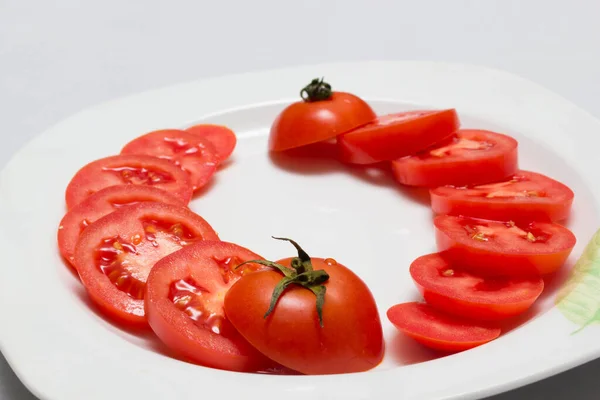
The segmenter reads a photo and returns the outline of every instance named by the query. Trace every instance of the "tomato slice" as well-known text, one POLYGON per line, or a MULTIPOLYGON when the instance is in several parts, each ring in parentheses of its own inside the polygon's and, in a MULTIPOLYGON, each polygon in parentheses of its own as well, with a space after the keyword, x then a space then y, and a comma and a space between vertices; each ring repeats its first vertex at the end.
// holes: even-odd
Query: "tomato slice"
POLYGON ((146 202, 124 207, 99 219, 84 230, 75 248, 74 265, 91 299, 111 318, 126 325, 147 325, 144 310, 144 293, 148 274, 156 262, 165 256, 191 243, 202 240, 218 240, 218 236, 205 220, 185 207, 153 202, 146 202))
POLYGON ((225 295, 231 286, 246 274, 266 268, 258 264, 248 264, 236 269, 241 263, 262 258, 249 250, 235 244, 217 241, 203 241, 191 245, 164 258, 155 265, 148 277, 145 304, 149 324, 158 337, 170 348, 183 357, 199 364, 215 368, 237 371, 256 371, 270 367, 273 363, 254 348, 242 337, 225 316, 223 305, 225 295))
POLYGON ((399 183, 412 186, 429 187, 434 187, 446 185, 454 185, 459 186, 473 184, 479 184, 500 181, 515 173, 518 168, 517 148, 518 144, 516 140, 504 134, 481 130, 459 130, 451 139, 418 154, 400 159, 392 162, 392 168, 395 178, 399 183))
POLYGON ((438 310, 461 317, 477 320, 500 320, 521 314, 531 307, 542 292, 544 287, 544 281, 540 278, 485 278, 460 269, 460 264, 454 265, 438 253, 418 257, 410 266, 410 273, 418 288, 427 303, 438 310))
POLYGON ((462 187, 445 186, 430 190, 432 208, 435 213, 440 214, 460 215, 491 219, 523 221, 531 220, 546 221, 558 221, 566 219, 569 215, 574 196, 573 191, 565 185, 553 179, 538 173, 526 171, 519 171, 506 179, 492 184, 462 187))
POLYGON ((210 141, 192 133, 180 130, 169 129, 150 132, 135 139, 126 144, 121 151, 121 154, 143 154, 157 157, 171 161, 191 175, 191 180, 194 190, 197 190, 206 184, 216 171, 218 160, 216 156, 216 151, 210 141))
POLYGON ((59 247, 61 254, 69 263, 73 263, 73 256, 78 239, 82 231, 88 226, 100 218, 124 206, 148 201, 155 202, 162 202, 175 205, 185 206, 181 199, 163 190, 148 186, 134 185, 118 185, 105 188, 93 194, 67 212, 61 221, 59 225, 57 237, 59 247))
POLYGON ((206 139, 213 145, 218 162, 221 163, 231 156, 234 150, 237 142, 236 134, 230 129, 224 126, 208 124, 198 124, 186 129, 186 131, 206 139))
POLYGON ((458 129, 460 124, 456 111, 452 109, 446 110, 430 110, 412 111, 382 116, 365 125, 338 137, 338 144, 340 148, 340 157, 342 161, 357 164, 369 164, 389 160, 395 160, 402 157, 414 154, 448 138, 458 129))
POLYGON ((495 221, 465 217, 447 216, 437 216, 434 220, 438 250, 444 252, 444 256, 454 265, 460 265, 473 272, 486 276, 508 276, 512 277, 529 276, 538 276, 553 273, 563 265, 576 243, 576 239, 572 232, 563 226, 554 223, 536 222, 521 224, 510 221, 495 221))
POLYGON ((104 158, 91 162, 80 169, 68 184, 65 195, 68 210, 82 202, 85 198, 106 187, 125 184, 151 186, 167 191, 178 197, 186 204, 190 201, 192 194, 192 188, 189 176, 180 169, 169 162, 155 157, 139 155, 118 155, 104 158))
POLYGON ((499 337, 501 333, 500 329, 450 315, 439 311, 425 304, 412 302, 394 305, 387 312, 387 317, 395 327, 418 342, 430 348, 446 352, 458 352, 470 349, 485 344, 499 337))

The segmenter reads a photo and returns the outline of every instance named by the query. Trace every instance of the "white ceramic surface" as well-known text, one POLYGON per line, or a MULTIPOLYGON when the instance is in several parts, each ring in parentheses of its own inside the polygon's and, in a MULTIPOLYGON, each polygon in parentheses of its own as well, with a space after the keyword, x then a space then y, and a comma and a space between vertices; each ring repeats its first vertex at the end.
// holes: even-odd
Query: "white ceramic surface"
POLYGON ((597 326, 591 326, 572 336, 575 327, 553 305, 556 288, 551 285, 528 318, 494 342, 460 354, 435 359, 432 353, 397 334, 385 317, 385 310, 395 303, 418 298, 408 274, 408 265, 413 258, 434 250, 431 216, 425 201, 413 192, 397 188, 387 175, 346 168, 332 161, 316 160, 298 165, 286 157, 270 157, 266 150, 267 129, 278 111, 295 98, 299 88, 312 77, 324 76, 339 90, 351 91, 367 99, 380 114, 418 107, 456 107, 465 126, 501 130, 519 139, 521 168, 537 170, 569 184, 576 193, 573 216, 568 223, 579 239, 568 268, 599 225, 600 187, 592 185, 600 176, 594 164, 596 132, 600 130, 600 122, 573 105, 537 85, 505 73, 472 66, 421 62, 377 62, 323 65, 239 75, 189 83, 128 97, 83 111, 37 137, 14 157, 0 177, 0 246, 6 267, 0 270, 0 348, 15 371, 32 392, 43 399, 62 400, 119 398, 196 399, 200 390, 203 396, 236 395, 252 399, 298 399, 308 396, 331 399, 396 398, 433 399, 481 397, 529 383, 600 356, 597 326), (190 207, 208 220, 224 240, 236 242, 271 258, 288 255, 290 248, 270 239, 270 234, 294 237, 314 256, 332 257, 354 269, 370 286, 379 305, 387 341, 387 355, 381 366, 368 373, 322 377, 252 375, 213 370, 171 359, 154 350, 151 338, 135 336, 110 324, 94 312, 77 280, 62 263, 55 246, 56 227, 64 211, 63 190, 74 172, 85 163, 119 151, 122 145, 139 134, 155 129, 186 126, 200 120, 227 124, 240 135, 233 161, 215 177, 214 182, 190 207))

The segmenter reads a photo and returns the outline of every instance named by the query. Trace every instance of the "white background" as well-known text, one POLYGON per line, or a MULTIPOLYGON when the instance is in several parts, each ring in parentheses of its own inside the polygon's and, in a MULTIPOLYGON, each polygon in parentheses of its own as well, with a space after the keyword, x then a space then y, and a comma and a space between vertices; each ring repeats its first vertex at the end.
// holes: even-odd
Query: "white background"
MULTIPOLYGON (((480 64, 506 70, 530 79, 553 90, 600 117, 600 2, 596 0, 563 1, 557 0, 373 0, 369 1, 347 0, 214 0, 210 1, 104 0, 0 0, 0 167, 27 141, 62 119, 86 107, 124 95, 199 78, 253 70, 323 62, 363 60, 434 60, 480 64)), ((529 399, 594 399, 600 391, 600 360, 558 376, 494 398, 498 400, 529 399)), ((34 400, 0 356, 0 399, 34 400)), ((23 286, 25 295, 35 296, 26 292, 27 282, 15 282, 23 286)))

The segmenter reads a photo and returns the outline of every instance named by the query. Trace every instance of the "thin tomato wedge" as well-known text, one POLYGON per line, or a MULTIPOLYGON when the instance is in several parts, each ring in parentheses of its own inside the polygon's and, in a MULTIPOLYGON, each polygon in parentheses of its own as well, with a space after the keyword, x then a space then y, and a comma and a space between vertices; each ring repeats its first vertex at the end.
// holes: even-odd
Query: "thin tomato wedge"
POLYGON ((93 194, 67 212, 61 221, 59 225, 57 237, 59 249, 63 257, 72 264, 75 249, 79 236, 87 226, 104 216, 109 214, 124 206, 136 204, 142 202, 161 202, 175 205, 186 206, 181 199, 163 190, 148 186, 134 185, 118 185, 105 188, 93 194))
POLYGON ((452 109, 446 110, 434 110, 412 111, 382 116, 365 125, 338 137, 338 142, 341 160, 348 163, 361 164, 368 164, 397 159, 401 157, 412 155, 448 138, 459 128, 460 124, 456 111, 452 109))
POLYGON ((415 155, 399 159, 392 163, 392 170, 397 181, 402 184, 423 187, 434 187, 446 185, 460 186, 474 184, 479 184, 500 181, 515 173, 518 168, 518 144, 516 140, 504 134, 481 130, 459 130, 451 139, 415 155))
POLYGON ((485 278, 460 269, 460 265, 454 265, 438 253, 418 257, 410 266, 410 274, 427 303, 434 308, 455 315, 475 320, 500 320, 521 314, 530 308, 542 292, 544 288, 544 281, 540 278, 485 278))
POLYGON ((185 207, 153 202, 146 202, 124 207, 95 221, 83 231, 75 249, 74 264, 83 284, 91 298, 103 312, 116 321, 128 325, 146 325, 147 321, 144 311, 144 295, 147 277, 151 269, 157 261, 191 243, 203 240, 218 240, 218 236, 205 220, 185 207))
POLYGON ((131 185, 137 185, 152 186, 169 192, 181 199, 186 204, 190 201, 192 194, 192 188, 189 176, 183 171, 169 162, 152 156, 136 155, 118 155, 104 158, 91 162, 80 169, 68 184, 65 195, 68 210, 77 205, 91 195, 107 187, 126 184, 131 185))
POLYGON ((223 307, 223 300, 229 288, 243 276, 265 268, 258 264, 246 264, 236 268, 244 262, 263 258, 249 250, 235 244, 217 241, 202 241, 189 246, 164 258, 157 263, 148 276, 145 306, 149 324, 158 337, 170 348, 182 357, 205 366, 234 371, 256 371, 267 369, 275 364, 260 353, 245 340, 227 319, 223 307))
POLYGON ((500 329, 450 315, 439 311, 425 304, 412 302, 394 305, 387 312, 387 317, 397 329, 423 345, 433 349, 445 352, 459 352, 479 346, 498 338, 501 333, 500 329))
POLYGON ((186 131, 206 139, 213 145, 218 162, 221 163, 230 157, 234 150, 237 142, 236 134, 230 129, 224 126, 208 124, 198 124, 186 129, 186 131))
POLYGON ((444 255, 453 264, 462 266, 470 271, 486 276, 508 276, 512 277, 541 276, 555 272, 564 264, 576 243, 576 238, 570 230, 558 224, 541 222, 521 224, 510 221, 497 221, 451 216, 437 216, 434 221, 438 251, 444 251, 444 255))
POLYGON ((207 184, 215 172, 217 167, 218 161, 216 154, 216 150, 209 140, 186 131, 171 129, 150 132, 135 139, 126 144, 121 151, 121 154, 141 154, 153 156, 168 160, 174 163, 182 169, 190 174, 193 187, 196 190, 207 184))
POLYGON ((569 215, 574 197, 573 191, 565 185, 553 179, 538 173, 526 171, 518 171, 513 175, 503 180, 491 184, 463 187, 445 186, 430 190, 432 210, 438 214, 461 215, 489 219, 524 221, 530 220, 547 221, 558 221, 566 219, 569 215))

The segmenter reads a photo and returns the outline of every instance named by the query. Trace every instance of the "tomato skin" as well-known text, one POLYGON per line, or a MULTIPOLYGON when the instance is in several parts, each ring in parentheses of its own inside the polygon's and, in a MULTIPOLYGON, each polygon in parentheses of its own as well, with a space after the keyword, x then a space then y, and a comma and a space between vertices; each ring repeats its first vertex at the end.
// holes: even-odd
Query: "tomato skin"
MULTIPOLYGON (((351 271, 339 263, 329 265, 324 259, 312 258, 314 270, 324 269, 331 277, 325 284, 327 290, 323 311, 323 328, 319 325, 315 295, 307 289, 294 285, 289 286, 279 300, 273 312, 265 320, 264 315, 269 306, 274 288, 283 277, 281 273, 271 270, 249 274, 233 285, 225 297, 225 310, 229 319, 238 330, 251 344, 268 357, 289 368, 305 374, 332 374, 364 371, 374 368, 382 361, 384 349, 382 328, 374 298, 365 284, 351 271)), ((290 267, 291 257, 277 262, 290 267)))
POLYGON ((536 191, 544 193, 544 197, 486 197, 495 189, 478 189, 474 187, 459 188, 455 187, 439 187, 430 191, 432 210, 437 214, 460 215, 496 220, 502 220, 511 219, 515 221, 560 221, 565 219, 569 216, 574 196, 573 191, 565 185, 544 175, 533 172, 521 170, 498 184, 503 185, 513 180, 519 180, 516 184, 505 186, 500 186, 497 190, 505 189, 510 190, 516 189, 520 191, 536 191))
POLYGON ((488 183, 502 180, 515 173, 518 169, 518 142, 510 136, 494 132, 479 130, 458 130, 452 140, 443 142, 419 154, 399 159, 392 162, 392 170, 397 181, 405 185, 421 187, 435 187, 447 185, 461 186, 488 183), (438 152, 445 148, 451 149, 460 141, 465 141, 481 144, 481 149, 460 149, 450 150, 449 154, 442 155, 438 152))
POLYGON ((412 111, 382 116, 365 125, 338 137, 338 143, 340 151, 340 157, 343 162, 357 164, 371 164, 383 161, 387 161, 414 154, 448 138, 459 128, 460 124, 457 113, 453 108, 448 110, 428 110, 412 111))
MULTIPOLYGON (((214 368, 236 371, 253 372, 272 368, 275 364, 255 349, 236 331, 226 319, 220 321, 218 334, 209 327, 195 323, 183 310, 178 309, 169 297, 172 283, 179 280, 191 278, 204 289, 202 296, 213 296, 205 300, 210 304, 212 313, 224 316, 222 292, 245 273, 243 266, 238 272, 234 269, 237 265, 230 265, 228 271, 223 272, 223 268, 217 261, 234 257, 241 262, 263 258, 245 248, 231 243, 216 241, 200 241, 167 256, 155 264, 148 277, 145 298, 145 309, 149 325, 163 343, 180 356, 192 362, 214 368)), ((252 264, 259 269, 264 268, 256 264, 252 264)))
POLYGON ((526 238, 504 239, 503 243, 498 244, 496 240, 482 241, 476 240, 463 230, 462 226, 465 221, 486 224, 496 227, 504 225, 504 221, 495 221, 449 216, 436 216, 434 220, 437 247, 452 264, 459 265, 472 272, 483 276, 498 277, 502 276, 511 277, 537 277, 546 275, 556 272, 564 263, 570 254, 576 242, 576 238, 571 231, 560 225, 552 223, 536 222, 529 224, 532 230, 540 231, 550 237, 545 243, 528 243, 526 238))
POLYGON ((330 139, 367 123, 376 118, 376 114, 366 102, 353 94, 342 92, 334 92, 329 99, 309 102, 305 101, 295 102, 284 109, 277 117, 273 123, 270 131, 269 150, 275 152, 282 151, 330 139))
POLYGON ((521 314, 531 307, 544 289, 544 282, 541 278, 519 279, 494 279, 484 278, 460 270, 460 265, 453 266, 440 253, 434 253, 417 258, 410 266, 410 274, 427 304, 438 310, 454 315, 475 320, 501 320, 521 314))
POLYGON ((236 146, 237 138, 234 132, 230 129, 224 126, 209 124, 197 124, 186 129, 186 131, 204 138, 211 142, 214 147, 216 156, 220 164, 231 156, 236 146))
POLYGON ((458 352, 470 349, 485 344, 499 337, 501 329, 446 314, 436 310, 425 304, 413 302, 394 305, 387 312, 387 317, 397 329, 427 347, 444 352, 458 352))

